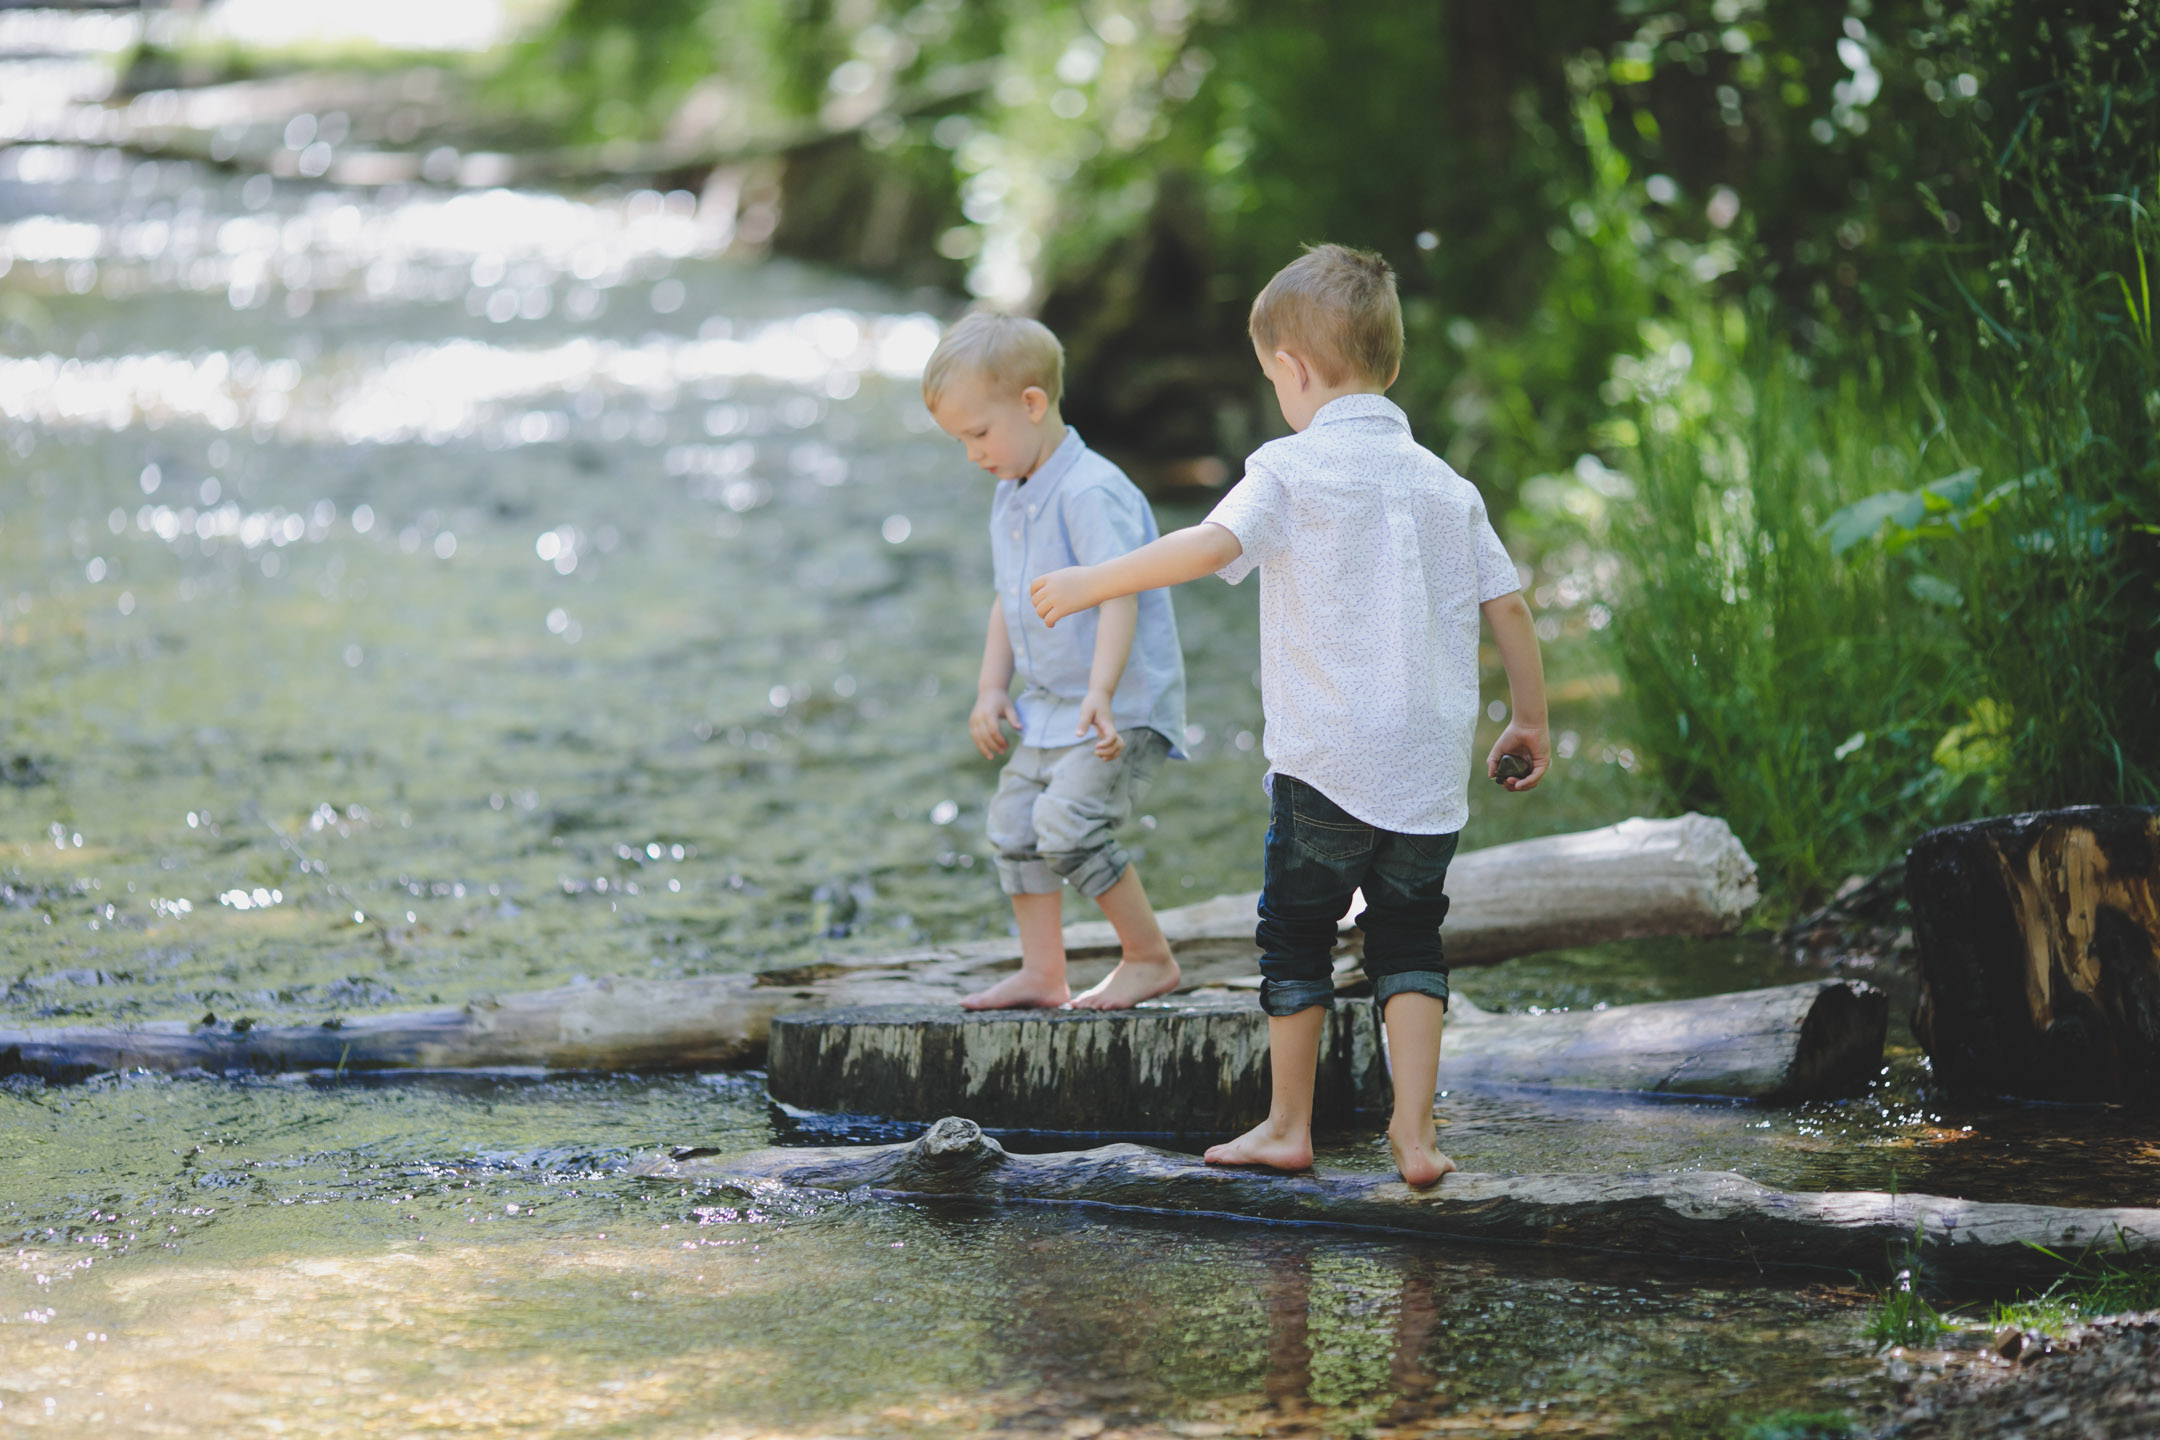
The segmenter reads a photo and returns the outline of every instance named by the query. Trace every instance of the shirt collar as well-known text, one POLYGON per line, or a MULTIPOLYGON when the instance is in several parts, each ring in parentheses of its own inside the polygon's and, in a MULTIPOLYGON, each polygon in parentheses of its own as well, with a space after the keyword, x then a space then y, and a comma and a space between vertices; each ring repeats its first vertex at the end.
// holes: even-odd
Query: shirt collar
POLYGON ((1031 514, 1038 513, 1065 474, 1071 470, 1087 449, 1077 430, 1068 424, 1065 436, 1059 445, 1034 473, 1018 484, 1016 491, 1018 498, 1028 506, 1031 514))
POLYGON ((1308 430, 1339 421, 1372 418, 1389 418, 1406 429, 1410 427, 1405 412, 1381 394, 1357 393, 1339 397, 1320 408, 1309 423, 1308 430))

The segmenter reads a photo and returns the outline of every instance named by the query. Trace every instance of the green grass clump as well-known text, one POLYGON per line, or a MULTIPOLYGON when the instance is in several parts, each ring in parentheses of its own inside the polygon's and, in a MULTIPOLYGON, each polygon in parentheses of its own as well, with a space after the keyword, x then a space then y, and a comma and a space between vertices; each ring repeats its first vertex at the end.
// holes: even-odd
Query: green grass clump
POLYGON ((2024 1300, 1996 1303, 1989 1316, 1990 1329, 2014 1327, 2052 1333, 2100 1316, 2160 1309, 2160 1265, 2134 1262, 2117 1256, 2085 1257, 2070 1263, 2069 1271, 2038 1295, 2024 1300))
POLYGON ((1929 1345, 1951 1327, 1943 1316, 1916 1291, 1912 1270, 1901 1270, 1869 1311, 1861 1333, 1881 1348, 1896 1345, 1911 1347, 1929 1345))

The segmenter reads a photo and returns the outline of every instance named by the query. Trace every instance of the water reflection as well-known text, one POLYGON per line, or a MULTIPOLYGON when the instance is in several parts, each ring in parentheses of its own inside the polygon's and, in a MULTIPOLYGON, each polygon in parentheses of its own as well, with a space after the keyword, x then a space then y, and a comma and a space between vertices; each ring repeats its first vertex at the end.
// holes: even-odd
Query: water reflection
POLYGON ((580 1080, 461 1075, 282 1082, 111 1080, 67 1090, 0 1088, 0 1214, 15 1264, 0 1268, 0 1411, 79 1429, 212 1430, 272 1422, 290 1434, 406 1433, 432 1415, 484 1434, 591 1422, 638 1434, 1080 1433, 1093 1424, 1137 1433, 1458 1433, 1487 1425, 1540 1433, 1667 1434, 1710 1426, 1736 1410, 1867 1404, 1883 1382, 1852 1328, 1852 1296, 1708 1270, 1268 1228, 1102 1217, 1039 1207, 901 1206, 784 1191, 652 1184, 625 1173, 631 1158, 686 1135, 723 1154, 769 1142, 768 1110, 755 1083, 736 1079, 580 1080))

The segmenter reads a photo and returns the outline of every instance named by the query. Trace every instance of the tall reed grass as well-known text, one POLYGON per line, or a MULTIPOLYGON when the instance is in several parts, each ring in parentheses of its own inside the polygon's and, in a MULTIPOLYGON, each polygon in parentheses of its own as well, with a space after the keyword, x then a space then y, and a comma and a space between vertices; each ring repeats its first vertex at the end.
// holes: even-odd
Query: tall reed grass
POLYGON ((1633 578, 1615 630, 1642 741, 1676 804, 1720 814, 1732 822, 1787 901, 1798 901, 1893 856, 1915 829, 1943 814, 1962 784, 1936 762, 1937 743, 1963 714, 1964 694, 1954 626, 1907 561, 1881 552, 1837 557, 1821 527, 1828 515, 1892 482, 1908 482, 1920 462, 1900 416, 1879 399, 1880 374, 1844 373, 1819 383, 1790 351, 1749 337, 1742 313, 1704 308, 1686 334, 1654 331, 1649 355, 1619 369, 1637 399, 1636 504, 1611 536, 1633 578))

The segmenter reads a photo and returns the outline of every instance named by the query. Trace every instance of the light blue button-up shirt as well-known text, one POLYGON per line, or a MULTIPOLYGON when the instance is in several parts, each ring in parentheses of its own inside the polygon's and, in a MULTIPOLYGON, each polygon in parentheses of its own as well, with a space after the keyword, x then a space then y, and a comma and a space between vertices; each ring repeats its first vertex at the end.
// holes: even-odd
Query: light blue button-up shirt
MULTIPOLYGON (((1146 499, 1120 468, 1086 446, 1077 431, 1068 427, 1064 441, 1032 476, 1022 482, 1000 481, 993 499, 990 528, 995 578, 1022 690, 1015 703, 1022 718, 1021 744, 1056 749, 1082 742, 1076 731, 1095 651, 1099 613, 1089 609, 1048 628, 1035 611, 1028 592, 1033 579, 1058 568, 1105 562, 1155 539, 1160 532, 1146 499)), ((1133 648, 1112 698, 1112 721, 1121 731, 1140 726, 1156 730, 1170 742, 1172 757, 1183 758, 1185 687, 1184 669, 1169 592, 1161 589, 1140 592, 1133 648)))

